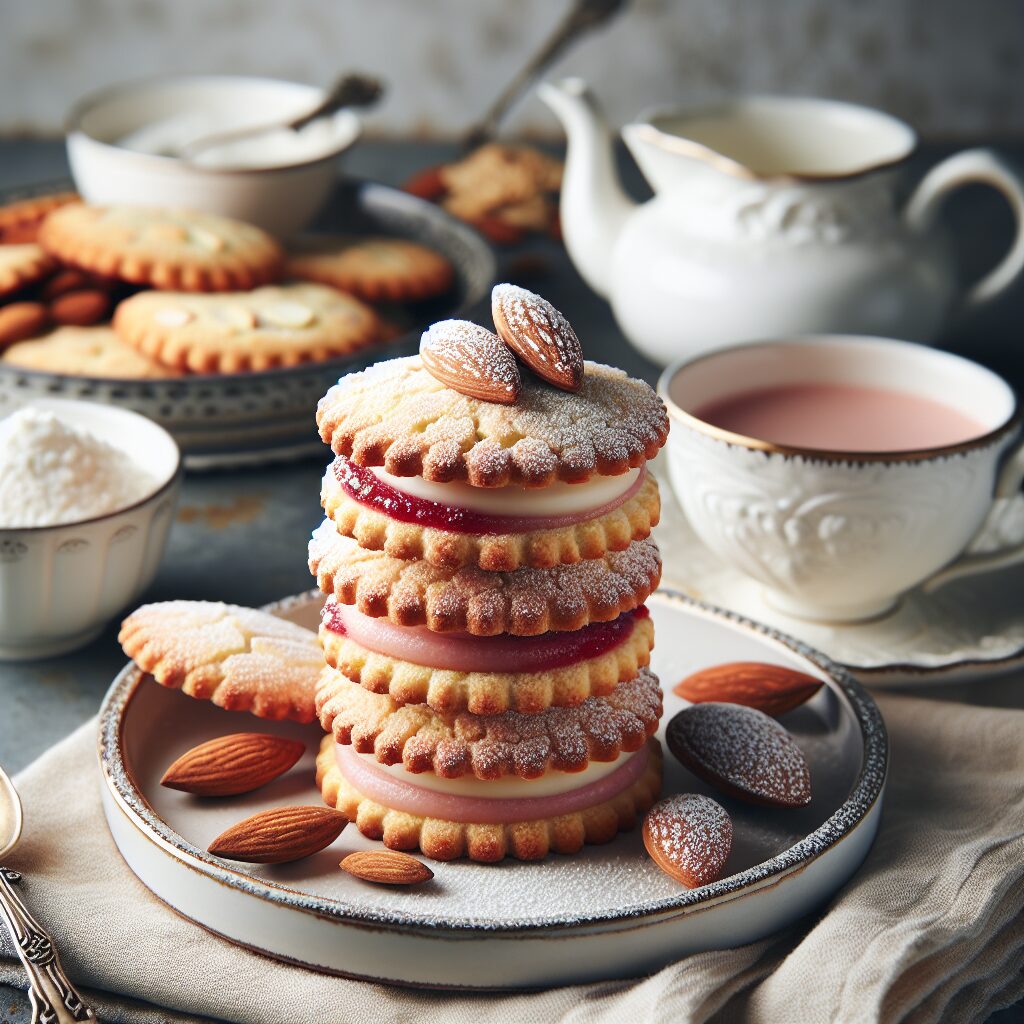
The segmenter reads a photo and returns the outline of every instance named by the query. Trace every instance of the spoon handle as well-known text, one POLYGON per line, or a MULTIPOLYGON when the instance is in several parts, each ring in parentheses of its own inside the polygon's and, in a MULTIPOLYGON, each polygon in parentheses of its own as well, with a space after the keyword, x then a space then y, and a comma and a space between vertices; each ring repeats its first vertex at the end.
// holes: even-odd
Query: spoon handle
POLYGON ((84 1002, 64 973, 51 937, 33 917, 13 887, 21 878, 18 872, 0 867, 0 914, 6 923, 19 957, 28 975, 30 985, 29 994, 33 1012, 32 1021, 48 1024, 69 1024, 73 1022, 96 1020, 94 1013, 84 1002))

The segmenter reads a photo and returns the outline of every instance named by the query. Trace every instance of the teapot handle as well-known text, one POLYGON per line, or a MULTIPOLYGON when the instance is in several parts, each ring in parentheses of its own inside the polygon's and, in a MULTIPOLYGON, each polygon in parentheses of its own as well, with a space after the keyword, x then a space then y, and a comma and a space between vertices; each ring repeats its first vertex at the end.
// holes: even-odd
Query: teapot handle
POLYGON ((1005 290, 1024 269, 1024 181, 992 150, 979 148, 964 151, 948 158, 929 171, 918 185, 906 206, 904 215, 909 225, 916 230, 924 232, 932 225, 947 194, 964 185, 975 183, 987 184, 1001 192, 1010 205, 1016 224, 1015 236, 1009 250, 998 265, 973 285, 964 295, 964 307, 973 308, 989 302, 1005 290))

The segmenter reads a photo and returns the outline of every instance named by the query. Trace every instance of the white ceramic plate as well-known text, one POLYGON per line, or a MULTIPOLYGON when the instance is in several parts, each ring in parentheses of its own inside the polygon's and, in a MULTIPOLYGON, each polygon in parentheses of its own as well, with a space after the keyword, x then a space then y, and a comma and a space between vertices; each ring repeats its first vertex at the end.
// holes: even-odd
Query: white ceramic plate
MULTIPOLYGON (((993 677, 1024 667, 1024 609, 1020 596, 1024 589, 1024 565, 951 582, 932 593, 916 590, 906 595, 891 614, 869 622, 840 624, 811 622, 782 613, 764 601, 760 584, 720 560, 694 533, 665 479, 661 475, 662 517, 657 533, 663 551, 667 553, 662 581, 696 599, 732 610, 801 639, 850 671, 862 683, 869 686, 907 687, 970 682, 993 677)), ((1014 539, 1024 531, 1024 498, 1001 501, 974 548, 980 550, 998 533, 1014 539)))
MULTIPOLYGON (((189 376, 165 380, 120 380, 63 375, 26 370, 0 363, 0 416, 38 397, 80 398, 128 408, 158 422, 176 439, 189 470, 281 462, 322 452, 314 421, 315 405, 329 387, 345 374, 359 370, 380 359, 416 353, 422 328, 435 320, 464 315, 488 295, 497 270, 493 252, 478 233, 431 203, 390 187, 369 183, 340 181, 330 202, 316 221, 315 231, 394 235, 419 241, 446 255, 455 269, 456 282, 452 290, 439 298, 385 314, 392 319, 401 316, 405 333, 396 340, 344 358, 257 373, 189 376)), ((72 188, 69 182, 54 182, 0 195, 0 202, 72 188)))
MULTIPOLYGON (((813 672, 827 683, 811 702, 784 717, 809 760, 814 796, 809 807, 793 811, 761 809, 720 798, 733 814, 735 837, 726 877, 701 889, 685 890, 653 866, 636 831, 572 857, 555 856, 541 863, 434 863, 435 880, 413 890, 390 890, 358 881, 337 869, 338 860, 350 851, 377 847, 350 825, 329 849, 300 863, 249 867, 212 858, 204 849, 224 828, 261 809, 280 804, 321 803, 313 777, 313 755, 320 737, 319 728, 256 722, 161 688, 129 664, 114 681, 101 711, 99 741, 105 811, 113 837, 129 866, 154 893, 179 912, 236 943, 327 972, 430 987, 491 988, 537 987, 642 974, 689 953, 744 944, 772 933, 824 903, 858 869, 876 833, 887 769, 887 737, 877 707, 853 679, 816 653, 770 630, 663 591, 650 600, 658 640, 653 663, 667 691, 679 679, 702 666, 729 660, 766 660, 813 672), (216 735, 254 728, 307 740, 307 756, 294 770, 253 795, 201 801, 158 786, 163 770, 186 749, 216 735)), ((305 625, 316 626, 320 597, 309 593, 272 609, 305 625)), ((664 793, 709 790, 667 755, 664 793)), ((665 723, 685 703, 667 692, 665 723)))

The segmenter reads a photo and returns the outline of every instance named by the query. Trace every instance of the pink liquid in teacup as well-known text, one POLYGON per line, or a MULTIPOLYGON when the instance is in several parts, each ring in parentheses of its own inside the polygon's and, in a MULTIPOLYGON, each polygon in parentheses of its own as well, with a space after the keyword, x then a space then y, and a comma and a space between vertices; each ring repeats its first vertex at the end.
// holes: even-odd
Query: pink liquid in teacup
POLYGON ((709 424, 740 435, 785 446, 847 452, 888 452, 935 448, 958 444, 988 433, 988 427, 944 403, 907 392, 867 386, 825 383, 808 383, 749 390, 721 398, 693 410, 693 415, 709 424))

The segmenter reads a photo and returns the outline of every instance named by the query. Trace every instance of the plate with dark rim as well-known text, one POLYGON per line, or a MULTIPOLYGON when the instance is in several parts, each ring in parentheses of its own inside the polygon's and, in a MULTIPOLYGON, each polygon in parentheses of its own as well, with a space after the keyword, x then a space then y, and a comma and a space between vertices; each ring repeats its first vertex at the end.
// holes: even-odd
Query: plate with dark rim
MULTIPOLYGON (((340 180, 331 200, 310 230, 314 233, 384 234, 418 241, 447 256, 455 270, 455 284, 446 294, 425 302, 382 309, 383 314, 402 331, 397 338, 343 358, 254 373, 197 375, 165 380, 123 380, 65 375, 27 370, 0 363, 0 416, 36 397, 60 397, 91 400, 131 409, 157 421, 175 437, 190 469, 270 463, 316 454, 322 450, 312 414, 319 399, 338 378, 382 359, 416 353, 422 328, 436 320, 470 315, 487 298, 496 273, 496 261, 490 246, 478 233, 433 204, 393 188, 369 182, 340 180)), ((66 180, 0 192, 0 203, 32 195, 73 189, 73 184, 66 180)))
MULTIPOLYGON (((242 946, 322 972, 422 987, 505 989, 530 988, 641 975, 690 953, 740 945, 769 935, 824 904, 857 870, 877 832, 888 763, 888 740, 878 708, 851 675, 803 644, 739 616, 702 605, 674 592, 661 590, 649 600, 658 640, 652 663, 666 691, 665 723, 686 704, 670 692, 676 682, 698 668, 733 660, 770 661, 813 674, 825 684, 812 700, 781 718, 803 750, 810 764, 813 798, 809 806, 794 810, 758 808, 718 796, 733 818, 735 840, 722 879, 689 891, 659 871, 644 851, 637 828, 604 845, 534 863, 432 863, 435 879, 412 889, 389 889, 358 881, 337 868, 341 857, 356 850, 380 848, 349 825, 328 849, 304 861, 278 866, 244 865, 212 857, 205 848, 225 828, 263 808, 296 803, 320 804, 312 760, 322 734, 318 727, 256 721, 168 691, 129 663, 113 682, 100 712, 99 755, 105 815, 115 842, 127 864, 160 899, 197 924, 242 946), (255 729, 305 740, 308 752, 294 769, 259 791, 238 797, 201 800, 158 785, 165 768, 185 750, 216 735, 255 729)), ((323 598, 310 592, 271 606, 269 611, 314 628, 323 598)), ((664 792, 713 792, 667 754, 664 792)))

